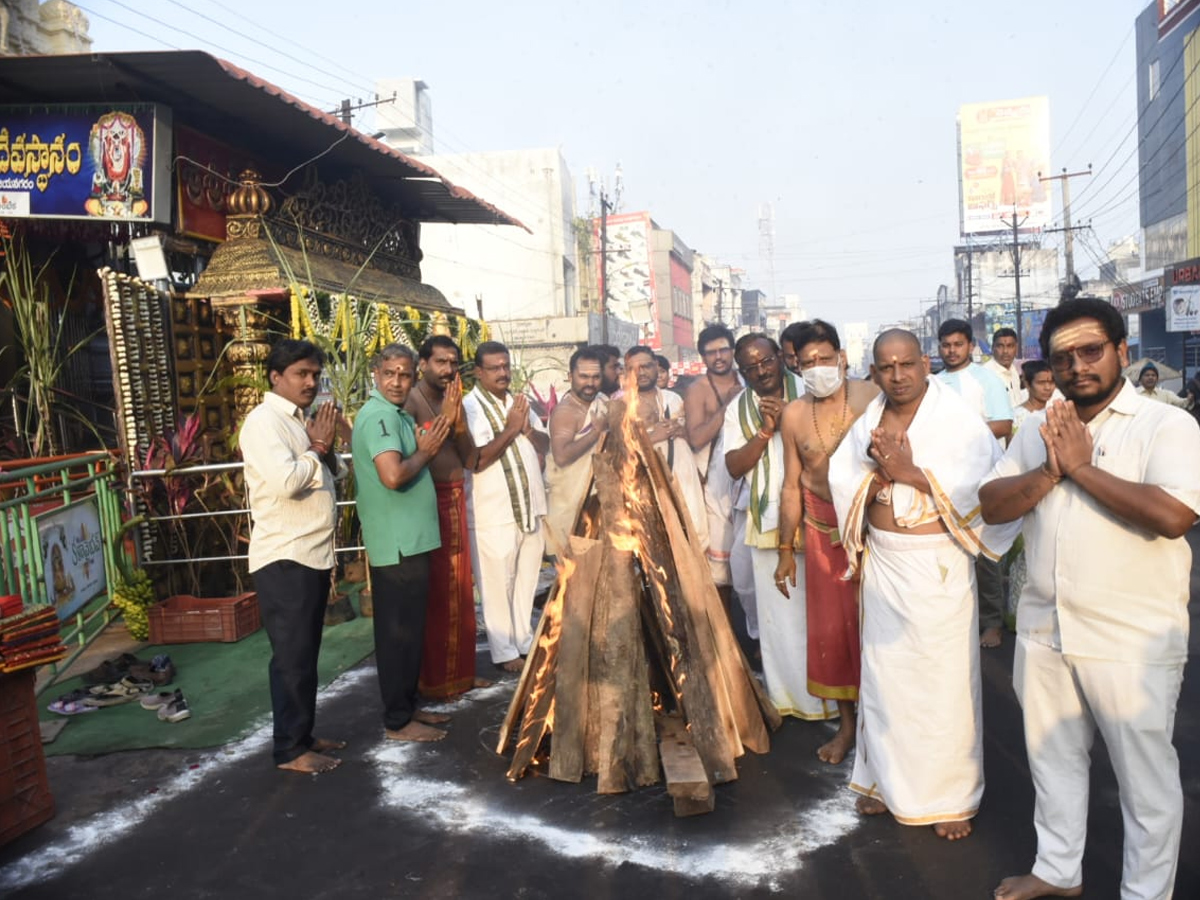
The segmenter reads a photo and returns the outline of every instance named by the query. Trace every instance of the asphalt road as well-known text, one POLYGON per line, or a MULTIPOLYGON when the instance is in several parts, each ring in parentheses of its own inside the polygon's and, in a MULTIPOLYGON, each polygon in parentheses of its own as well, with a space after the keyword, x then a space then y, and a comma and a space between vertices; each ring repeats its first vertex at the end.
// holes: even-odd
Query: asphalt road
MULTIPOLYGON (((22 900, 165 898, 564 898, 712 898, 784 895, 818 898, 986 898, 1002 876, 1027 871, 1034 854, 1033 803, 1019 712, 1011 686, 1012 636, 1002 648, 983 653, 986 794, 971 838, 949 845, 927 828, 898 826, 890 817, 859 818, 846 786, 850 766, 826 767, 814 755, 833 727, 790 720, 775 734, 770 754, 742 758, 737 782, 718 787, 715 813, 678 820, 662 787, 616 796, 595 795, 593 778, 572 786, 534 775, 512 785, 504 777, 507 762, 492 752, 515 677, 443 707, 454 714, 448 739, 436 745, 395 745, 383 740, 371 661, 349 672, 321 696, 320 733, 349 739, 339 770, 317 778, 276 772, 271 766, 266 729, 235 745, 210 751, 141 751, 91 758, 52 758, 48 768, 58 810, 54 820, 0 850, 0 897, 22 900)), ((1175 725, 1187 802, 1176 898, 1200 895, 1200 674, 1197 670, 1200 569, 1193 567, 1191 654, 1175 725)), ((1116 785, 1100 738, 1094 752, 1088 848, 1084 868, 1086 898, 1110 898, 1118 895, 1122 837, 1116 785)), ((493 672, 483 652, 479 671, 493 672)), ((1200 536, 1195 528, 1189 538, 1197 550, 1200 536)))

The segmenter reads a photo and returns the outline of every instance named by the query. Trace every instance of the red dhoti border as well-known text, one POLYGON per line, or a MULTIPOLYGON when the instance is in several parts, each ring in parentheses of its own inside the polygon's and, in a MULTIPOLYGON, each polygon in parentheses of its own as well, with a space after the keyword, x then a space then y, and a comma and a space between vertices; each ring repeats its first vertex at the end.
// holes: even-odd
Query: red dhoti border
POLYGON ((858 699, 860 676, 860 635, 859 631, 858 580, 842 580, 848 566, 846 553, 841 543, 834 505, 805 489, 803 493, 804 511, 804 546, 808 636, 807 671, 807 689, 810 694, 824 699, 854 701, 858 699))
POLYGON ((474 685, 476 652, 476 626, 474 592, 467 526, 464 483, 460 481, 435 484, 442 546, 430 554, 430 580, 419 687, 421 695, 431 698, 446 698, 470 690, 474 685))

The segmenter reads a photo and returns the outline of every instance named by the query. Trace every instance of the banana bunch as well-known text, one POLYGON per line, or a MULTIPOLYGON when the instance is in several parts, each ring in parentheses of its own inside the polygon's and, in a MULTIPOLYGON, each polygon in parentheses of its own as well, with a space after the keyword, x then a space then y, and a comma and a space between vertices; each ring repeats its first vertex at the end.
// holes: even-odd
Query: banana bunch
POLYGON ((136 640, 143 641, 149 639, 148 607, 157 602, 150 577, 143 569, 135 569, 129 579, 118 577, 113 588, 111 596, 113 604, 122 611, 128 632, 136 640))

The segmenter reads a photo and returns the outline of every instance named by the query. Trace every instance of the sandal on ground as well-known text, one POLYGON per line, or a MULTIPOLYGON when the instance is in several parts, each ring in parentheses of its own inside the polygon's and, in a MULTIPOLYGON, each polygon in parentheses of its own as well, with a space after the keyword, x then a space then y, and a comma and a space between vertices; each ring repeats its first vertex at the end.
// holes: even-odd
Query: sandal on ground
POLYGON ((141 707, 148 710, 155 711, 168 704, 176 698, 176 691, 161 691, 148 694, 142 697, 139 702, 141 707))
POLYGON ((109 686, 110 689, 106 692, 89 696, 83 703, 95 707, 106 707, 124 704, 138 699, 152 689, 153 685, 143 682, 136 682, 129 679, 124 679, 120 682, 109 686))
POLYGON ((52 712, 67 716, 98 711, 97 707, 87 705, 82 697, 73 696, 79 692, 72 692, 72 694, 65 695, 51 702, 47 708, 52 712))

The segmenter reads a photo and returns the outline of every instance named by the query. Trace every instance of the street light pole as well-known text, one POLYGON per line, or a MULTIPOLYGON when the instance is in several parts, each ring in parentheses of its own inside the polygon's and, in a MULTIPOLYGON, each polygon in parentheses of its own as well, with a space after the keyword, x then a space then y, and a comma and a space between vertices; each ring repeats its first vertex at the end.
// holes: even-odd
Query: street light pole
POLYGON ((600 290, 601 344, 608 344, 609 340, 608 319, 608 288, 607 239, 607 216, 612 207, 608 199, 606 191, 602 187, 600 193, 600 238, 601 242, 600 255, 601 262, 600 273, 600 290))

